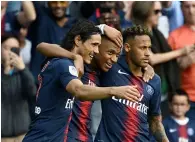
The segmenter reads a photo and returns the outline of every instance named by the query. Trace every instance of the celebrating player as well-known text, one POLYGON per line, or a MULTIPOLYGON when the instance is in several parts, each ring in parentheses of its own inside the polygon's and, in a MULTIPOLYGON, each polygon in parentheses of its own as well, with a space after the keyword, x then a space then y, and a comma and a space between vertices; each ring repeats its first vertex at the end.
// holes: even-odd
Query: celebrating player
MULTIPOLYGON (((113 87, 101 88, 92 86, 84 85, 78 78, 78 74, 72 60, 65 58, 54 58, 47 61, 42 70, 39 76, 39 80, 40 84, 37 94, 35 112, 36 116, 34 120, 32 121, 29 132, 26 135, 23 142, 44 142, 53 141, 60 142, 64 141, 64 135, 68 128, 68 124, 71 118, 72 107, 74 100, 74 96, 82 100, 94 100, 106 98, 115 95, 120 98, 132 100, 132 87, 128 86, 120 87, 113 87)), ((101 42, 100 30, 92 23, 86 20, 80 21, 74 25, 68 33, 66 37, 63 41, 63 47, 75 54, 78 54, 82 56, 85 63, 90 64, 95 52, 98 53, 98 47, 101 42)), ((140 96, 136 91, 133 95, 140 96)))
MULTIPOLYGON (((102 40, 101 44, 99 48, 99 54, 95 54, 95 56, 92 61, 91 65, 85 65, 85 72, 82 78, 81 79, 84 84, 88 84, 94 86, 99 86, 99 80, 100 72, 102 71, 106 72, 111 68, 113 64, 117 62, 121 49, 120 47, 116 45, 113 41, 106 36, 102 36, 102 40)), ((89 129, 90 121, 90 113, 92 102, 88 101, 83 101, 75 100, 74 103, 73 107, 72 118, 70 122, 67 139, 64 141, 71 142, 82 141, 89 142, 93 141, 92 136, 89 129)), ((72 57, 68 54, 69 53, 62 48, 61 49, 58 45, 46 44, 48 43, 43 43, 38 46, 38 50, 45 55, 50 57, 54 56, 67 57, 72 57)), ((145 73, 145 77, 147 81, 148 80, 147 75, 151 76, 153 72, 153 70, 145 73)), ((133 87, 132 89, 136 92, 137 90, 133 87)), ((135 97, 133 93, 132 97, 135 97)))
POLYGON ((134 26, 134 27, 126 29, 123 33, 124 48, 125 54, 120 57, 117 63, 106 73, 102 74, 100 81, 102 86, 113 86, 136 85, 141 95, 141 96, 138 102, 132 102, 128 100, 118 98, 114 96, 110 98, 102 100, 102 117, 98 131, 96 135, 95 142, 141 142, 150 141, 149 134, 149 128, 158 142, 168 142, 161 120, 160 104, 161 98, 160 89, 161 85, 160 76, 156 75, 147 83, 143 81, 142 77, 143 75, 142 68, 148 66, 150 53, 151 43, 150 34, 147 29, 143 28, 140 26, 134 26))

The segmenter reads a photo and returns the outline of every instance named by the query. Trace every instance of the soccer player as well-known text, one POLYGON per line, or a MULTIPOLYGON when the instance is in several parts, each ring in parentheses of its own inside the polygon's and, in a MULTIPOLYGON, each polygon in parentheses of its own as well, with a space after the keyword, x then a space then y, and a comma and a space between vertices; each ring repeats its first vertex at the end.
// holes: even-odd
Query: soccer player
MULTIPOLYGON (((36 116, 34 120, 32 121, 29 132, 26 135, 23 142, 46 142, 51 141, 60 142, 64 141, 64 135, 68 129, 68 124, 71 118, 72 107, 74 100, 74 96, 79 99, 84 100, 94 100, 106 98, 115 95, 120 98, 124 98, 132 100, 132 94, 133 88, 129 86, 117 87, 111 87, 103 88, 85 85, 78 79, 78 74, 72 60, 65 58, 52 58, 45 64, 38 78, 39 78, 40 85, 37 94, 35 112, 36 116)), ((74 25, 68 33, 66 37, 63 41, 63 47, 75 54, 78 54, 82 56, 85 63, 90 64, 95 52, 98 53, 98 47, 101 42, 100 30, 92 23, 86 20, 80 21, 74 25)), ((136 91, 133 95, 140 96, 136 91)))
POLYGON ((102 86, 117 86, 132 85, 136 85, 141 95, 138 102, 133 102, 125 99, 121 99, 114 96, 110 98, 102 100, 102 117, 98 131, 96 135, 95 142, 145 142, 150 141, 149 132, 150 130, 158 142, 168 142, 161 120, 160 104, 161 98, 160 88, 161 86, 161 81, 159 76, 155 74, 155 75, 148 83, 144 82, 142 77, 143 75, 142 68, 148 66, 149 62, 149 58, 151 51, 151 43, 150 34, 148 30, 139 26, 135 26, 126 29, 123 33, 124 48, 125 55, 121 55, 116 65, 115 63, 112 68, 101 76, 100 82, 102 86))
POLYGON ((176 92, 170 94, 169 105, 170 110, 171 112, 171 116, 168 117, 163 120, 163 124, 168 138, 169 138, 170 142, 195 142, 195 121, 185 116, 187 112, 190 108, 190 104, 189 97, 186 92, 180 89, 178 90, 176 90, 176 92))

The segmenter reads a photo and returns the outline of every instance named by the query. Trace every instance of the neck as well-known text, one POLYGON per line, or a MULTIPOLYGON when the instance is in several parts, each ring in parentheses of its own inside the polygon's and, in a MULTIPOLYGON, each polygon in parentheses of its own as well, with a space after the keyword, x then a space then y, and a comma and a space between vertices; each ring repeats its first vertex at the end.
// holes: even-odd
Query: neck
POLYGON ((189 29, 193 29, 191 30, 195 31, 195 24, 188 24, 186 23, 187 26, 191 28, 189 29))
POLYGON ((68 20, 69 19, 65 17, 55 22, 58 24, 58 26, 63 27, 66 23, 68 20))
POLYGON ((94 70, 98 69, 98 67, 97 60, 94 58, 93 57, 91 64, 91 65, 94 70))
POLYGON ((20 40, 20 47, 23 48, 24 48, 25 44, 25 39, 21 39, 23 40, 20 40))
POLYGON ((130 71, 136 76, 142 77, 142 74, 141 67, 138 66, 133 63, 132 60, 128 57, 130 56, 126 56, 126 60, 128 64, 130 71))
POLYGON ((147 30, 152 31, 152 25, 150 23, 146 23, 145 26, 149 29, 147 30))
POLYGON ((178 120, 183 120, 187 118, 184 116, 171 116, 178 120))

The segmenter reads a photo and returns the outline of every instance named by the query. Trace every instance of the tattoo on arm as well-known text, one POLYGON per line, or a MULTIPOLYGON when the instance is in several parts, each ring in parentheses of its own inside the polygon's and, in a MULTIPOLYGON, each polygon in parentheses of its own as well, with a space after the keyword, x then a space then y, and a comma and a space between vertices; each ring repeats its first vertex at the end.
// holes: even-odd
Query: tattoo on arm
POLYGON ((168 138, 167 137, 162 123, 162 119, 161 116, 151 116, 150 119, 150 123, 149 121, 150 127, 150 129, 153 135, 157 141, 158 142, 169 142, 168 138))

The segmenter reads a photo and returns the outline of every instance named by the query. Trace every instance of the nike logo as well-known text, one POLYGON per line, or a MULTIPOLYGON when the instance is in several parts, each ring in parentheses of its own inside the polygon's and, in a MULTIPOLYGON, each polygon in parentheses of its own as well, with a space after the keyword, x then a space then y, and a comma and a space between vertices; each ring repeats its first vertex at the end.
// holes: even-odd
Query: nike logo
POLYGON ((177 129, 169 129, 169 132, 172 133, 177 131, 177 129))
POLYGON ((126 73, 121 71, 122 70, 118 70, 118 73, 121 74, 130 75, 126 73))

